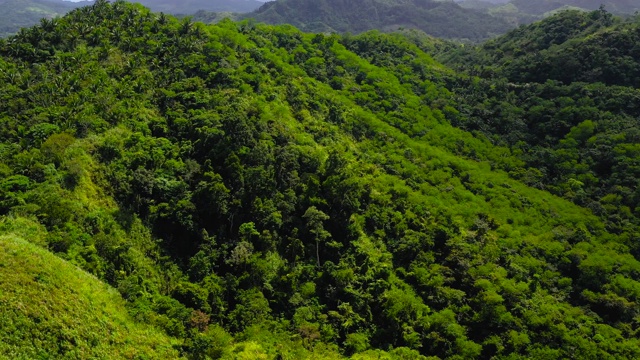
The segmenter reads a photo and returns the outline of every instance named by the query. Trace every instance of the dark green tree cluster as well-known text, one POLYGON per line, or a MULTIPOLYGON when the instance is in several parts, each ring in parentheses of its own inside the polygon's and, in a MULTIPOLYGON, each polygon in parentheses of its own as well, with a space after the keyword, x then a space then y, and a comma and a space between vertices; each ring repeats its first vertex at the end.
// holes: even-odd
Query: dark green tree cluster
MULTIPOLYGON (((148 11, 137 4, 99 2, 0 41, 0 190, 1 232, 22 234, 116 287, 127 301, 130 314, 180 340, 179 350, 188 358, 384 358, 389 359, 460 358, 639 358, 638 314, 640 262, 634 258, 633 233, 614 230, 607 219, 549 193, 526 185, 519 173, 536 177, 540 170, 527 163, 520 150, 456 128, 466 116, 457 84, 468 80, 481 87, 483 82, 453 73, 402 36, 370 33, 357 37, 303 33, 292 27, 226 22, 209 26, 148 11)), ((570 126, 565 144, 588 142, 595 120, 570 126)), ((629 157, 628 169, 634 169, 633 146, 620 146, 619 155, 629 157)), ((568 186, 584 186, 585 180, 577 177, 568 186)))

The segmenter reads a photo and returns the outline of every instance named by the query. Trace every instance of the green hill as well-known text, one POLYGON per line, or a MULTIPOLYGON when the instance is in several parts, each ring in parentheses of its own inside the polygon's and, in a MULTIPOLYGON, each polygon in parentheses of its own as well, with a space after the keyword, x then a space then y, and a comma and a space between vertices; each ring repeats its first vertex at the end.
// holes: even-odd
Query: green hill
POLYGON ((98 2, 93 7, 76 9, 58 21, 45 22, 0 43, 0 209, 6 233, 32 228, 38 243, 110 284, 125 298, 130 316, 181 340, 180 353, 188 358, 282 358, 427 359, 431 358, 590 359, 640 357, 637 318, 640 308, 640 270, 636 205, 637 159, 635 103, 629 101, 638 89, 594 84, 580 93, 552 82, 538 86, 472 76, 473 67, 461 63, 459 73, 437 62, 420 48, 442 51, 454 47, 409 33, 393 34, 370 32, 355 36, 305 34, 289 25, 273 26, 247 21, 206 25, 151 12, 137 4, 98 2), (608 167, 581 163, 586 154, 598 154, 614 154, 608 167), (541 141, 541 153, 527 153, 530 139, 541 141), (523 119, 546 126, 528 132, 523 119), (618 115, 624 130, 605 126, 618 115), (608 178, 616 183, 597 193, 608 178), (27 218, 30 228, 11 222, 27 218), (520 99, 536 103, 519 109, 520 99), (559 171, 544 174, 542 164, 559 171))
POLYGON ((171 347, 178 342, 161 333, 134 322, 128 315, 124 302, 117 291, 101 283, 94 277, 60 259, 46 251, 13 235, 2 235, 0 241, 0 357, 10 359, 65 358, 95 358, 128 359, 138 358, 157 359, 178 358, 178 352, 171 347))
POLYGON ((451 64, 473 64, 478 71, 495 73, 505 77, 514 82, 533 82, 542 83, 549 79, 560 81, 566 84, 574 82, 601 82, 606 84, 636 87, 640 86, 640 60, 637 44, 640 39, 638 33, 640 22, 637 18, 623 19, 618 18, 605 11, 599 10, 591 12, 566 11, 537 23, 522 27, 484 44, 476 50, 463 49, 449 54, 442 59, 451 64))

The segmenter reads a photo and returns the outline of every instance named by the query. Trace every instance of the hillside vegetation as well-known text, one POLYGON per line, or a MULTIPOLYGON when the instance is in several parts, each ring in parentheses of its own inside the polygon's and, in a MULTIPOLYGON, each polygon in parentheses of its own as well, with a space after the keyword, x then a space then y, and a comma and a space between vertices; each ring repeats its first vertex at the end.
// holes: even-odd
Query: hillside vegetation
POLYGON ((517 30, 479 47, 446 51, 442 59, 450 65, 481 77, 464 80, 455 84, 460 116, 451 122, 461 128, 483 134, 495 143, 511 147, 531 167, 539 172, 522 174, 521 179, 530 185, 546 189, 588 208, 605 220, 609 230, 627 236, 632 247, 637 248, 637 230, 640 223, 640 194, 638 190, 638 148, 640 63, 637 44, 640 25, 637 18, 623 20, 601 10, 589 13, 564 12, 546 20, 517 30))
POLYGON ((306 34, 288 25, 278 26, 226 21, 209 26, 150 12, 137 4, 99 2, 0 41, 0 172, 0 211, 6 233, 34 227, 35 242, 115 287, 126 300, 130 316, 180 340, 177 350, 186 358, 295 359, 299 358, 410 359, 506 358, 511 359, 639 359, 638 320, 640 290, 638 252, 637 209, 629 206, 637 170, 637 141, 606 127, 605 119, 627 119, 625 134, 637 131, 637 117, 608 101, 636 95, 637 89, 593 83, 586 101, 561 84, 511 84, 506 80, 479 77, 443 66, 420 48, 447 52, 447 45, 401 34, 366 33, 356 36, 306 34), (603 140, 615 149, 611 167, 577 167, 584 149, 603 140), (549 96, 548 103, 503 114, 496 110, 517 108, 520 86, 549 96), (555 157, 534 162, 526 141, 549 140, 539 145, 555 157), (541 115, 546 128, 529 134, 519 122, 541 115), (611 196, 596 194, 602 183, 613 182, 611 196), (553 176, 541 166, 556 166, 568 172, 553 176), (552 97, 550 90, 571 92, 563 97, 552 97), (509 132, 499 124, 520 125, 509 132), (525 137, 514 144, 509 135, 525 137), (553 148, 558 136, 563 150, 553 148), (565 122, 554 128, 561 113, 565 122))
MULTIPOLYGON (((161 359, 176 358, 180 355, 172 347, 176 342, 160 332, 133 322, 127 313, 124 302, 119 293, 100 282, 94 277, 78 269, 48 252, 12 234, 0 236, 0 358, 15 359, 60 358, 161 359)), ((20 225, 36 227, 33 223, 25 219, 19 219, 20 225)))
POLYGON ((504 36, 487 42, 476 49, 466 49, 456 52, 444 61, 453 65, 460 64, 473 67, 474 73, 478 74, 504 77, 510 81, 523 83, 530 82, 542 83, 548 80, 556 80, 566 84, 574 82, 599 82, 609 85, 640 87, 640 18, 636 17, 622 20, 603 10, 597 10, 592 12, 566 11, 546 20, 515 30, 504 36))

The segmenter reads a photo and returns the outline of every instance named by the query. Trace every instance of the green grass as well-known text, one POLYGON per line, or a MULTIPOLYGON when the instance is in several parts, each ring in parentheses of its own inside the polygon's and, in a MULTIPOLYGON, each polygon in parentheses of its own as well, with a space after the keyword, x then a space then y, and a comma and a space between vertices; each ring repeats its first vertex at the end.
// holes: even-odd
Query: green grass
POLYGON ((14 235, 0 236, 0 359, 174 359, 180 356, 173 347, 176 341, 153 329, 132 321, 126 311, 124 301, 116 291, 89 274, 62 260, 45 250, 14 235))

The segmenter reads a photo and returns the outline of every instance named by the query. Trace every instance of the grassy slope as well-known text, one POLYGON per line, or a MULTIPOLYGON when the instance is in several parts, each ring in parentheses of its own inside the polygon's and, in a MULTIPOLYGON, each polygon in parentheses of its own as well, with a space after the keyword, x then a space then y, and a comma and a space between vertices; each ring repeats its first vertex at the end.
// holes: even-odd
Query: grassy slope
POLYGON ((14 235, 0 236, 0 358, 15 359, 58 358, 97 358, 126 359, 139 358, 158 359, 177 358, 178 354, 172 347, 174 341, 159 332, 135 323, 128 317, 122 298, 115 290, 100 282, 94 277, 78 269, 48 252, 14 235))

